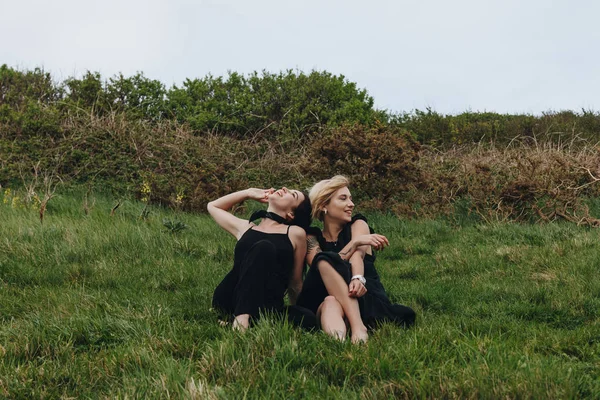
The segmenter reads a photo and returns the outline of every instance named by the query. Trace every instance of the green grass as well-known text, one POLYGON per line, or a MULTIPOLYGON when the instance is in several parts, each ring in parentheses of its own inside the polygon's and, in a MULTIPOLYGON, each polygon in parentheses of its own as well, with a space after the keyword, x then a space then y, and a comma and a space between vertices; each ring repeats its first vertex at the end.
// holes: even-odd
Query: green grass
POLYGON ((81 196, 64 194, 50 201, 43 226, 34 210, 15 208, 0 202, 0 397, 19 398, 299 398, 307 396, 318 398, 596 398, 600 397, 600 231, 568 224, 528 225, 507 224, 458 226, 446 221, 408 221, 382 215, 370 215, 371 224, 390 239, 391 246, 378 255, 378 268, 391 298, 416 309, 417 325, 407 331, 388 324, 373 333, 366 347, 337 342, 320 333, 308 334, 277 320, 264 320, 244 335, 218 326, 216 315, 209 309, 213 290, 231 266, 234 241, 207 216, 178 213, 153 207, 145 220, 139 218, 144 204, 126 201, 111 218, 112 199, 99 197, 88 216, 83 212, 81 196), (188 227, 170 234, 177 221, 188 227))

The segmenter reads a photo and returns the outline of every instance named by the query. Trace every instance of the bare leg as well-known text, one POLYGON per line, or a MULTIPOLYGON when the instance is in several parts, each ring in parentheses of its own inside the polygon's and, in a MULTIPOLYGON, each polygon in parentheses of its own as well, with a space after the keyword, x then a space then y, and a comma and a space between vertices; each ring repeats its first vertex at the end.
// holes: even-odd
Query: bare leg
POLYGON ((327 296, 317 310, 317 318, 320 322, 323 331, 341 341, 345 341, 346 331, 346 324, 344 320, 344 313, 341 305, 335 298, 334 296, 327 296))
POLYGON ((241 314, 236 316, 235 315, 235 319, 233 323, 232 327, 234 330, 245 331, 249 328, 249 321, 250 315, 248 314, 241 314))
POLYGON ((326 261, 320 261, 318 266, 321 277, 329 294, 335 297, 341 306, 345 315, 349 322, 351 331, 351 338, 353 343, 366 342, 368 338, 367 328, 362 321, 357 299, 349 296, 348 286, 342 276, 326 261))

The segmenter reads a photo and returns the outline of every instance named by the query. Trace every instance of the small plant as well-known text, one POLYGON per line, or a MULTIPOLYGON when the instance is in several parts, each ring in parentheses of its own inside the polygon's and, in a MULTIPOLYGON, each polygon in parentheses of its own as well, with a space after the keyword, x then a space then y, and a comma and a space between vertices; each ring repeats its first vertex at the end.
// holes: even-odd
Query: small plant
POLYGON ((139 218, 145 220, 147 219, 150 213, 150 211, 148 208, 149 203, 151 194, 152 193, 150 184, 145 180, 144 180, 141 187, 140 191, 141 197, 142 195, 141 200, 144 204, 144 206, 140 214, 139 218))
POLYGON ((141 188, 140 192, 142 196, 141 199, 142 202, 147 203, 149 202, 151 193, 151 189, 150 184, 146 181, 144 181, 141 188))
POLYGON ((150 209, 148 208, 148 204, 146 203, 140 214, 139 218, 143 220, 149 219, 148 218, 150 214, 150 209))
POLYGON ((175 234, 179 233, 189 228, 186 224, 180 221, 165 219, 163 221, 163 225, 166 229, 168 233, 175 234))
POLYGON ((88 190, 86 192, 82 203, 82 207, 85 215, 89 215, 91 209, 95 206, 96 200, 95 198, 92 198, 92 201, 89 200, 92 190, 91 186, 88 186, 88 190))
POLYGON ((181 210, 183 204, 184 196, 185 198, 183 189, 179 189, 177 193, 173 202, 177 210, 181 210))
POLYGON ((6 188, 4 191, 3 196, 3 204, 7 204, 11 201, 12 193, 11 195, 11 190, 10 188, 6 188))

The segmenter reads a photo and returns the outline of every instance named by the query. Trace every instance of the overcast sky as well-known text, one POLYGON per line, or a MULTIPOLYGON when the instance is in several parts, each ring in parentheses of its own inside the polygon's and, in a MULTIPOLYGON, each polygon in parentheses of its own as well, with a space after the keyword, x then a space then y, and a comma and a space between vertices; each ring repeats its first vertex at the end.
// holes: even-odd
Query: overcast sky
POLYGON ((539 113, 552 110, 600 110, 600 1, 586 0, 557 1, 549 0, 398 0, 394 1, 280 0, 110 0, 96 1, 74 0, 0 0, 0 63, 23 69, 42 67, 58 80, 80 75, 87 70, 98 71, 107 78, 119 72, 127 76, 139 71, 170 86, 181 85, 185 78, 203 77, 207 74, 224 75, 229 70, 244 73, 265 70, 272 72, 293 69, 309 72, 314 69, 343 75, 373 96, 377 107, 399 112, 430 107, 439 112, 456 114, 467 110, 507 113, 539 113))

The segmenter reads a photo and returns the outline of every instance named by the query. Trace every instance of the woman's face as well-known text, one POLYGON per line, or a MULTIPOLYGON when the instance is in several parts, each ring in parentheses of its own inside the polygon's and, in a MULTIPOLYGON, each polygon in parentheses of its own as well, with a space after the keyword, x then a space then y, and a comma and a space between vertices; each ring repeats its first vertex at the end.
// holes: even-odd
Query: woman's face
POLYGON ((268 200, 270 208, 274 208, 278 211, 281 211, 285 213, 293 212, 304 200, 304 194, 297 190, 292 190, 282 187, 281 189, 277 190, 270 195, 268 200))
POLYGON ((327 212, 325 217, 335 221, 350 222, 352 217, 352 213, 354 208, 354 204, 352 201, 352 197, 348 187, 344 187, 337 190, 333 195, 330 201, 324 208, 327 212))

